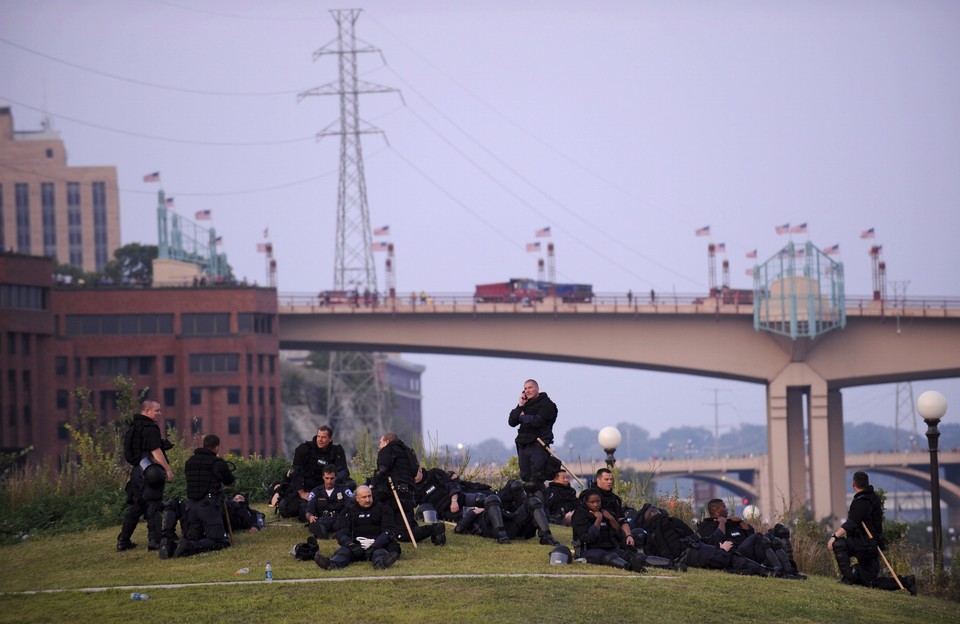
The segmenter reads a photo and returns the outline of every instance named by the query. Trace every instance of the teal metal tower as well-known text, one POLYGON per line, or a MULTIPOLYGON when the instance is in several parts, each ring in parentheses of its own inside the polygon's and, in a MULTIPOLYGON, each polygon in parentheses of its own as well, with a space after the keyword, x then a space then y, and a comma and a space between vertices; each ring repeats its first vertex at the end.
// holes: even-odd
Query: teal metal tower
POLYGON ((754 329, 767 331, 786 336, 795 340, 799 338, 814 338, 834 329, 843 328, 846 323, 843 264, 832 259, 809 241, 798 247, 791 241, 780 251, 762 264, 754 267, 754 329))
POLYGON ((231 276, 226 254, 217 252, 217 236, 214 228, 206 228, 189 219, 169 210, 164 192, 161 188, 158 192, 158 258, 163 259, 171 259, 198 265, 205 274, 213 277, 226 278, 231 276))

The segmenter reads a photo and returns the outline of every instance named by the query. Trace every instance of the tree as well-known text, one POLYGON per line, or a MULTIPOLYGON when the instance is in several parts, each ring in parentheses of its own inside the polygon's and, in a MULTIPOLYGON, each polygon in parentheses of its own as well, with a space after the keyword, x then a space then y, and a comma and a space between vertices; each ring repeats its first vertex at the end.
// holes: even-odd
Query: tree
POLYGON ((158 247, 154 245, 143 245, 139 243, 131 243, 114 250, 114 259, 107 263, 102 272, 116 283, 131 282, 152 283, 152 263, 158 256, 158 247))

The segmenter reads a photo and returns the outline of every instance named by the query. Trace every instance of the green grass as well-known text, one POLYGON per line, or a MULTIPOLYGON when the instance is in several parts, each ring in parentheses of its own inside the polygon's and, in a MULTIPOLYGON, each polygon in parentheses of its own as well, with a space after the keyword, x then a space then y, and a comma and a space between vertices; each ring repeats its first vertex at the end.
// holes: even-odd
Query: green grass
MULTIPOLYGON (((928 597, 842 586, 833 578, 815 577, 803 582, 735 576, 709 571, 628 573, 592 565, 549 566, 549 548, 532 541, 500 546, 491 540, 449 534, 447 547, 404 545, 401 561, 385 572, 374 571, 368 563, 357 563, 341 571, 323 571, 311 562, 297 562, 287 551, 307 535, 302 527, 272 525, 259 534, 239 533, 233 548, 194 557, 164 561, 146 550, 143 524, 134 536, 140 547, 121 554, 114 551, 118 527, 27 540, 0 550, 0 622, 230 622, 406 622, 654 622, 830 622, 878 624, 888 622, 960 622, 960 605, 928 597), (276 581, 262 582, 265 561, 271 560, 276 581), (129 599, 130 591, 146 591, 152 599, 142 602, 129 599), (177 588, 161 588, 163 584, 218 583, 177 588), (513 577, 509 574, 557 574, 549 577, 513 577), (250 575, 234 576, 235 569, 250 567, 250 575), (416 579, 417 575, 446 575, 442 578, 416 579), (452 575, 498 575, 461 578, 452 575), (82 588, 112 588, 101 591, 86 591, 82 588), (52 593, 16 593, 47 590, 52 593), (326 579, 351 579, 329 583, 326 579)), ((321 550, 329 556, 334 543, 322 541, 321 550)), ((558 538, 569 542, 569 529, 558 529, 558 538)))

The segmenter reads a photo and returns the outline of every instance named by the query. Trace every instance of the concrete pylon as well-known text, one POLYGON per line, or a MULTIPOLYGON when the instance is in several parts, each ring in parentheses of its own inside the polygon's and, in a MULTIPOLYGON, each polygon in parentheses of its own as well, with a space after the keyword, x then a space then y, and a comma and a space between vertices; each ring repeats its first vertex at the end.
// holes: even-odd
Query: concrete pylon
POLYGON ((844 511, 845 474, 842 411, 842 401, 839 391, 829 391, 826 381, 804 362, 793 362, 786 367, 767 385, 769 469, 770 474, 764 498, 769 517, 779 517, 784 511, 810 500, 814 517, 818 519, 831 516, 839 517, 844 511), (807 397, 807 429, 809 433, 809 446, 804 442, 804 396, 807 397))

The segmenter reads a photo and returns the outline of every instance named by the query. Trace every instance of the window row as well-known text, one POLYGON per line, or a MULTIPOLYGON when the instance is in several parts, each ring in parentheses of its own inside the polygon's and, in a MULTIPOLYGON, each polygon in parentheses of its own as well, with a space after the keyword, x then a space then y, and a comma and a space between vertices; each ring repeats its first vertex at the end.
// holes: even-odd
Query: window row
POLYGON ((0 308, 11 309, 36 310, 48 310, 48 297, 49 289, 44 287, 12 284, 0 284, 0 308))
POLYGON ((66 336, 135 335, 173 335, 173 314, 109 314, 107 315, 67 315, 66 320, 66 336))

